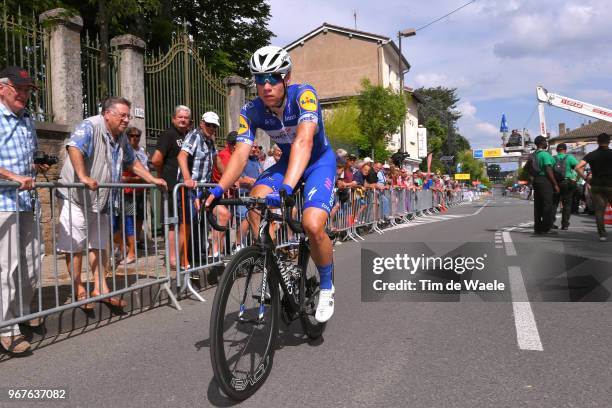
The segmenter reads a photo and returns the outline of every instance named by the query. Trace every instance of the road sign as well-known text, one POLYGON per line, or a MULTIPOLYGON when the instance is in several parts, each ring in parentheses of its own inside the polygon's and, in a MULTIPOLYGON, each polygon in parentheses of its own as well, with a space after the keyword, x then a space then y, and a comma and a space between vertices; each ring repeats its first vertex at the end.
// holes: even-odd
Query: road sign
POLYGON ((473 157, 476 158, 483 158, 484 156, 484 154, 483 149, 474 149, 473 152, 473 157))
POLYGON ((458 173, 454 175, 456 181, 457 180, 470 180, 470 174, 468 173, 458 173))
POLYGON ((502 148, 495 148, 491 149, 484 149, 483 154, 484 154, 484 158, 497 157, 501 157, 505 154, 504 153, 502 148))

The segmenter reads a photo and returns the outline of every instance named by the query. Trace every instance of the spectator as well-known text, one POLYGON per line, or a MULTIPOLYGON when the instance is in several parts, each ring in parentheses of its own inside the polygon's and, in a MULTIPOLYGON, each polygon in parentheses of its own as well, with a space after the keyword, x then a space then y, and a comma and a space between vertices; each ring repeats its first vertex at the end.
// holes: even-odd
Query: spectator
MULTIPOLYGON (((248 160, 240 178, 236 182, 239 188, 239 196, 248 196, 251 189, 257 179, 261 173, 258 159, 260 150, 258 144, 254 140, 248 160)), ((247 210, 246 206, 238 206, 236 216, 239 226, 236 231, 236 250, 240 250, 246 243, 246 237, 249 227, 247 216, 247 210)))
MULTIPOLYGON (((0 238, 0 274, 1 298, 0 309, 2 322, 19 317, 20 305, 24 314, 30 314, 30 305, 39 274, 36 263, 40 256, 36 251, 40 249, 32 199, 30 192, 35 186, 36 171, 46 172, 49 165, 34 165, 34 154, 38 146, 37 138, 34 122, 26 107, 32 90, 37 88, 26 70, 16 67, 9 67, 0 71, 0 146, 0 179, 19 183, 18 187, 0 188, 0 227, 3 232, 0 238), (18 261, 21 257, 21 269, 18 261)), ((30 344, 21 333, 18 325, 14 324, 0 329, 0 344, 11 354, 22 355, 30 350, 30 344)), ((40 327, 43 319, 33 319, 25 324, 34 327, 40 327)))
MULTIPOLYGON (((165 131, 159 135, 158 143, 151 159, 152 164, 157 170, 157 174, 165 180, 168 186, 169 195, 168 206, 169 215, 174 217, 175 211, 174 206, 175 202, 173 195, 174 188, 177 183, 177 174, 179 169, 177 157, 181 149, 182 143, 190 128, 191 122, 191 111, 187 106, 179 105, 175 107, 170 127, 165 131)), ((175 248, 175 235, 174 226, 170 224, 170 229, 168 239, 168 245, 171 249, 175 248)), ((176 255, 174 250, 170 250, 169 261, 171 268, 176 269, 176 255)))
POLYGON ((345 161, 348 154, 349 153, 345 150, 340 148, 336 150, 336 161, 340 161, 344 162, 345 161))
MULTIPOLYGON (((99 184, 118 183, 121 179, 122 168, 126 168, 146 181, 166 190, 167 185, 164 179, 153 177, 145 167, 137 160, 124 132, 129 125, 131 104, 127 99, 120 97, 110 97, 103 101, 101 114, 86 119, 78 125, 65 144, 68 155, 60 174, 60 182, 65 184, 81 182, 92 192, 84 196, 82 190, 63 188, 58 189, 61 210, 58 227, 57 250, 66 254, 67 269, 72 273, 77 301, 86 299, 88 295, 81 279, 82 253, 86 248, 89 252, 90 269, 93 273, 94 285, 92 296, 104 295, 110 291, 105 280, 100 274, 99 265, 106 265, 110 221, 108 216, 109 212, 116 216, 119 198, 117 193, 107 188, 97 192, 99 184), (84 247, 88 239, 88 248, 84 247)), ((115 307, 125 307, 126 301, 116 297, 110 297, 101 301, 115 307)), ((87 304, 83 309, 91 309, 93 305, 87 304)))
POLYGON ((560 190, 553 173, 554 160, 547 150, 547 141, 545 137, 541 136, 537 136, 534 141, 537 148, 534 157, 539 171, 533 180, 534 196, 534 228, 535 234, 540 235, 553 233, 557 232, 551 231, 553 211, 553 192, 558 193, 560 190))
POLYGON ((268 153, 268 156, 265 161, 264 161, 262 170, 266 170, 274 164, 278 162, 280 159, 282 155, 282 151, 278 146, 277 144, 274 144, 268 153))
MULTIPOLYGON (((123 222, 127 244, 127 252, 124 264, 131 264, 135 262, 136 258, 136 238, 142 229, 145 211, 144 204, 145 199, 143 188, 125 188, 125 208, 124 213, 125 217, 123 222), (134 218, 136 218, 136 228, 134 224, 134 218)), ((141 130, 135 127, 128 127, 125 132, 129 143, 134 151, 135 157, 143 166, 146 169, 148 169, 148 157, 144 148, 140 146, 141 130)), ((143 179, 131 171, 123 171, 122 183, 142 183, 143 179)), ((115 241, 121 242, 121 234, 116 232, 115 241)), ((116 225, 120 224, 117 221, 116 225)))
MULTIPOLYGON (((211 181, 213 165, 218 167, 219 173, 223 173, 223 166, 216 153, 214 142, 216 132, 219 126, 219 116, 213 112, 206 112, 202 117, 199 128, 192 131, 186 137, 178 157, 180 169, 179 180, 184 179, 185 186, 190 189, 195 189, 198 182, 207 183, 211 181), (189 158, 193 160, 189 165, 189 158)), ((180 228, 180 242, 188 242, 190 233, 187 225, 200 208, 200 198, 191 193, 185 199, 186 206, 185 210, 186 214, 180 228), (195 212, 192 207, 192 201, 195 205, 195 212), (187 214, 188 210, 192 214, 187 214)), ((212 235, 212 257, 217 259, 220 255, 220 244, 225 234, 215 230, 212 235)), ((230 215, 226 206, 216 206, 215 211, 218 224, 223 226, 227 225, 230 215)), ((180 252, 186 252, 181 245, 180 252)))
MULTIPOLYGON (((221 160, 221 164, 225 167, 229 162, 231 156, 235 149, 237 136, 237 131, 232 131, 227 134, 225 148, 218 153, 217 157, 221 160)), ((217 166, 213 166, 213 170, 212 181, 217 184, 221 177, 221 174, 218 169, 217 166)))
POLYGON ((354 167, 356 164, 356 156, 349 154, 347 156, 344 168, 344 187, 347 188, 357 187, 358 183, 354 181, 354 173, 355 175, 354 167))
POLYGON ((567 230, 569 226, 572 209, 574 194, 577 188, 576 180, 577 175, 574 169, 578 163, 577 159, 572 155, 567 155, 567 146, 564 142, 556 146, 557 154, 554 158, 556 163, 563 165, 563 180, 559 182, 560 192, 553 195, 552 228, 555 229, 559 228, 555 225, 557 209, 560 202, 562 206, 562 215, 561 230, 567 230))
POLYGON ((610 135, 601 132, 597 139, 599 147, 594 151, 587 154, 580 162, 575 169, 581 177, 585 178, 586 182, 590 187, 591 198, 595 214, 599 239, 602 242, 607 241, 604 219, 604 212, 607 205, 612 205, 612 152, 609 148, 610 139, 610 135), (591 178, 584 177, 583 170, 587 163, 591 169, 591 178))

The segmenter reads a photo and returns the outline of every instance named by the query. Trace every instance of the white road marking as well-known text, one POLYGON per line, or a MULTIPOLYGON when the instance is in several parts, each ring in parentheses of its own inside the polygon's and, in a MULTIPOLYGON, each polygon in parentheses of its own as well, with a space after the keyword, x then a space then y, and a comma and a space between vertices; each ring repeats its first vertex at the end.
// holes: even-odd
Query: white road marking
POLYGON ((504 231, 502 235, 503 235, 503 239, 505 244, 506 254, 508 256, 516 256, 517 254, 515 247, 512 240, 509 232, 508 231, 504 231))
POLYGON ((490 203, 487 201, 475 212, 471 214, 461 215, 439 215, 427 216, 422 218, 418 218, 414 220, 409 223, 399 225, 385 229, 384 231, 389 231, 401 229, 430 223, 443 221, 452 219, 468 217, 472 216, 477 215, 490 203))
POLYGON ((543 351, 543 347, 540 338, 535 319, 528 297, 525 287, 523 278, 521 268, 517 266, 508 266, 510 288, 511 292, 514 318, 517 337, 517 342, 520 349, 524 350, 543 351))

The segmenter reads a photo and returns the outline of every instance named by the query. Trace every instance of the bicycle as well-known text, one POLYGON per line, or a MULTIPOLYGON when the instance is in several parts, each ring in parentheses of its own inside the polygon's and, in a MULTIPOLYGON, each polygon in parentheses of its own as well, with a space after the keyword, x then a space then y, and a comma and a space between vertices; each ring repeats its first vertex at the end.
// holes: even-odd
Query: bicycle
MULTIPOLYGON (((306 334, 310 339, 320 338, 327 324, 317 322, 314 317, 318 300, 319 288, 319 277, 316 267, 311 259, 308 240, 303 233, 301 223, 293 219, 291 210, 296 202, 281 191, 284 203, 280 216, 265 205, 265 199, 251 198, 221 199, 219 205, 246 205, 249 211, 260 211, 261 219, 256 243, 237 252, 226 267, 219 282, 212 306, 210 326, 210 344, 211 360, 215 378, 223 392, 231 399, 244 400, 254 394, 264 383, 271 370, 279 328, 279 317, 287 324, 299 319, 306 334), (298 254, 294 262, 290 257, 284 260, 276 254, 276 245, 270 234, 270 225, 276 221, 284 222, 295 234, 299 234, 298 254)), ((208 210, 207 217, 211 226, 220 231, 228 229, 218 225, 208 210)))

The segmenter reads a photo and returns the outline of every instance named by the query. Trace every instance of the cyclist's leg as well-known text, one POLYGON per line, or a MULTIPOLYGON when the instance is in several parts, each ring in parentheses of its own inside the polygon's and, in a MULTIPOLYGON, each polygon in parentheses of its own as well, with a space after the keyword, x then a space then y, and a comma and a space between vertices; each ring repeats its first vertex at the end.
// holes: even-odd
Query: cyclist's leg
MULTIPOLYGON (((250 197, 264 198, 269 194, 280 189, 283 183, 284 177, 287 167, 287 163, 279 162, 270 167, 261 174, 258 178, 250 192, 250 197)), ((257 237, 257 231, 259 230, 260 216, 254 211, 250 211, 248 215, 249 222, 252 228, 253 237, 257 237)), ((274 239, 274 226, 270 225, 270 234, 274 239)))
POLYGON ((334 313, 334 289, 332 280, 333 268, 333 245, 324 229, 334 202, 333 189, 335 177, 335 162, 328 160, 322 160, 316 166, 305 171, 305 185, 304 194, 305 198, 302 224, 309 239, 311 255, 320 276, 320 289, 319 300, 315 316, 316 320, 322 323, 327 321, 334 313))

